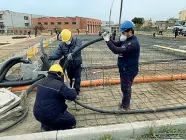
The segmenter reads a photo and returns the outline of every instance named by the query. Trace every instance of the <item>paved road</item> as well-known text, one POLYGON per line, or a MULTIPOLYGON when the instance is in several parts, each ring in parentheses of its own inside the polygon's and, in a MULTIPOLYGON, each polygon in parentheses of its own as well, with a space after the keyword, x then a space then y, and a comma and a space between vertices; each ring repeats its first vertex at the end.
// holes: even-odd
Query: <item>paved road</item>
POLYGON ((141 44, 154 45, 158 45, 173 46, 186 46, 186 39, 184 40, 167 39, 155 38, 144 36, 138 36, 138 38, 141 44))

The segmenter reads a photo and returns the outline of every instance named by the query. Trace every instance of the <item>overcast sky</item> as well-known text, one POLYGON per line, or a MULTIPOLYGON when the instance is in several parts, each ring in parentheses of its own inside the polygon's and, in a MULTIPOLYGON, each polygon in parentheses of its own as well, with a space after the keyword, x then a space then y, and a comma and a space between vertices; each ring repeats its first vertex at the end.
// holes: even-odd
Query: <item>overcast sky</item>
MULTIPOLYGON (((111 6, 112 0, 27 0, 0 0, 0 10, 9 10, 18 12, 22 12, 42 15, 49 16, 78 16, 94 18, 102 20, 108 20, 109 16, 109 11, 111 6)), ((179 12, 184 9, 186 9, 186 0, 124 0, 123 7, 122 20, 130 20, 135 17, 143 17, 146 19, 152 18, 153 21, 158 20, 165 20, 171 17, 178 17, 179 12)), ((119 16, 120 4, 120 0, 114 0, 114 3, 112 13, 112 20, 116 22, 118 22, 119 16)))

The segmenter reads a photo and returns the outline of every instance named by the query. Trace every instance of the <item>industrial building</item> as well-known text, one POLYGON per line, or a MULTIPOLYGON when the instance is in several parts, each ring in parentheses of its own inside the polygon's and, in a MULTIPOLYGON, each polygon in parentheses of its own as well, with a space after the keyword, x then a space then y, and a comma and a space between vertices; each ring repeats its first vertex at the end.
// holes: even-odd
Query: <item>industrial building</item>
POLYGON ((182 10, 184 11, 180 11, 179 16, 179 20, 183 20, 181 21, 186 20, 186 10, 182 10))
MULTIPOLYGON (((32 25, 32 18, 37 18, 42 17, 41 15, 29 14, 25 13, 15 12, 7 10, 3 11, 0 11, 0 23, 1 27, 2 27, 4 28, 0 28, 0 33, 7 33, 8 29, 10 28, 14 29, 15 28, 30 28, 32 25)), ((12 32, 13 34, 13 29, 12 32)))
POLYGON ((111 31, 111 26, 114 26, 114 22, 112 21, 110 21, 110 28, 109 25, 109 21, 102 21, 101 24, 102 32, 107 31, 111 31))

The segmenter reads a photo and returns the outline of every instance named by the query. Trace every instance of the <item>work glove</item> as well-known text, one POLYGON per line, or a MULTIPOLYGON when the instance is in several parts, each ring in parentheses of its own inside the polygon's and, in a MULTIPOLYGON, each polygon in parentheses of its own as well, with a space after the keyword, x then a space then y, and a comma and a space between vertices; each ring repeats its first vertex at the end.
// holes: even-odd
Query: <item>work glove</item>
POLYGON ((70 52, 67 57, 68 60, 72 60, 73 58, 72 59, 72 54, 70 52))
POLYGON ((105 41, 109 41, 110 39, 110 35, 106 32, 105 31, 102 35, 102 36, 105 41))

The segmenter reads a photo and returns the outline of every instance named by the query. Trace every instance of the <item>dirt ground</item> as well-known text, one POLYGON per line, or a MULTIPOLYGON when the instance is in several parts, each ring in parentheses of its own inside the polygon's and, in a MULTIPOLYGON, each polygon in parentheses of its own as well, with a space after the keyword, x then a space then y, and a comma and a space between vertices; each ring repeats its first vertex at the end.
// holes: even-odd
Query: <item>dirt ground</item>
POLYGON ((0 48, 0 61, 2 62, 15 55, 16 54, 21 52, 30 47, 35 45, 40 42, 41 39, 45 39, 50 37, 44 36, 39 36, 35 38, 36 37, 34 37, 27 39, 28 38, 24 39, 18 39, 14 41, 14 39, 11 39, 11 36, 0 36, 0 43, 4 41, 4 40, 8 40, 9 44, 10 43, 12 44, 5 45, 1 45, 0 48))
MULTIPOLYGON (((27 38, 17 39, 13 39, 11 38, 16 36, 14 35, 15 36, 9 35, 7 36, 0 36, 0 43, 8 43, 13 44, 21 42, 32 39, 36 38, 35 37, 34 35, 31 35, 31 38, 27 38)), ((15 35, 18 36, 24 36, 28 37, 28 35, 15 35)))
MULTIPOLYGON (((179 81, 160 82, 146 83, 135 83, 133 86, 133 91, 131 105, 131 110, 148 109, 153 109, 157 108, 179 106, 186 105, 186 80, 181 80, 179 81)), ((158 120, 162 119, 184 117, 186 116, 186 110, 168 111, 164 112, 150 113, 133 114, 119 115, 103 114, 91 111, 84 108, 72 102, 66 101, 69 107, 69 111, 74 115, 77 121, 77 127, 85 127, 105 125, 123 123, 128 123, 139 121, 154 120, 158 120)), ((122 96, 121 94, 120 85, 111 85, 109 86, 105 86, 82 88, 80 95, 80 101, 87 105, 102 109, 109 110, 116 110, 120 101, 122 96)), ((167 53, 158 50, 154 50, 151 46, 156 44, 173 45, 182 45, 186 43, 182 41, 180 42, 161 40, 156 39, 156 40, 143 37, 139 38, 141 45, 141 55, 140 62, 146 62, 151 61, 184 58, 183 56, 176 55, 171 53, 167 53)), ((82 51, 83 59, 83 66, 102 66, 117 65, 117 57, 113 54, 106 48, 104 44, 99 43, 89 47, 82 51)), ((170 61, 172 62, 161 63, 141 64, 140 69, 139 76, 164 75, 180 74, 180 73, 184 74, 186 65, 185 66, 185 61, 170 61)), ((35 99, 36 92, 32 92, 28 97, 29 109, 29 113, 25 120, 24 120, 19 124, 0 134, 0 136, 15 135, 31 133, 40 132, 40 125, 38 121, 34 118, 33 113, 33 106, 35 99)), ((119 74, 117 68, 109 70, 100 69, 86 69, 82 71, 82 80, 101 79, 105 77, 119 77, 119 74)))

